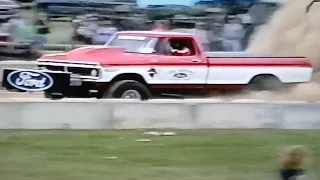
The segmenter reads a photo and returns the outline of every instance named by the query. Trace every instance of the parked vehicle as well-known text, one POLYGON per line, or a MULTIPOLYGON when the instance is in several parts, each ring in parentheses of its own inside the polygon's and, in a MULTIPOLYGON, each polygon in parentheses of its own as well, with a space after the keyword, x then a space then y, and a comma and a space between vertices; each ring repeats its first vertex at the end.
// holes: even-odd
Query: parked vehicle
POLYGON ((7 23, 2 23, 0 27, 0 56, 6 57, 10 57, 28 58, 39 57, 38 49, 36 48, 38 44, 43 44, 44 42, 45 37, 44 37, 40 35, 35 35, 33 31, 33 27, 26 24, 25 23, 23 19, 15 18, 10 19, 7 23))
POLYGON ((40 12, 41 11, 45 12, 47 14, 49 18, 66 17, 73 17, 77 15, 81 15, 90 13, 109 14, 115 12, 116 7, 125 5, 130 7, 134 4, 131 2, 127 2, 124 0, 88 0, 84 1, 78 0, 67 0, 69 1, 63 0, 36 0, 37 6, 40 12))
POLYGON ((15 16, 19 13, 20 9, 20 4, 17 2, 13 0, 0 0, 0 20, 6 20, 11 18, 15 16))
POLYGON ((31 3, 35 1, 36 0, 17 0, 18 2, 23 3, 31 3))
POLYGON ((45 91, 46 96, 51 98, 55 96, 66 97, 126 98, 147 99, 164 95, 197 96, 203 97, 215 90, 241 90, 247 87, 256 90, 274 90, 285 84, 289 84, 309 82, 313 71, 310 61, 304 57, 292 57, 258 54, 249 54, 245 52, 204 52, 195 35, 186 33, 147 31, 123 31, 118 33, 104 46, 90 46, 73 50, 67 53, 46 55, 39 58, 37 62, 40 70, 5 69, 3 75, 3 82, 2 86, 8 89, 16 89, 22 91, 45 91))
POLYGON ((73 40, 79 41, 86 44, 102 45, 106 43, 117 31, 117 28, 114 27, 112 21, 108 20, 104 20, 100 18, 93 15, 87 16, 89 15, 85 16, 81 16, 73 20, 73 27, 74 29, 73 40))

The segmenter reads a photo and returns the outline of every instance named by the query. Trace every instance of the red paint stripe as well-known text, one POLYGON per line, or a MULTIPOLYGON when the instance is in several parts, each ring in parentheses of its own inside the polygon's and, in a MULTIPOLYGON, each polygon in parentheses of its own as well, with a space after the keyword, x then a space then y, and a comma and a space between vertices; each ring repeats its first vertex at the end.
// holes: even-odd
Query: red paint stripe
POLYGON ((235 90, 241 90, 245 88, 245 86, 243 85, 210 85, 206 84, 202 85, 196 84, 198 85, 151 85, 151 88, 156 89, 203 89, 201 88, 209 89, 218 89, 235 90))
POLYGON ((293 63, 277 64, 266 63, 252 64, 247 63, 237 64, 218 63, 216 64, 210 64, 209 68, 210 67, 279 67, 283 68, 290 67, 306 67, 311 68, 311 65, 305 64, 297 64, 293 63))
MULTIPOLYGON (((311 63, 305 62, 265 62, 257 61, 259 62, 253 61, 255 62, 249 61, 249 62, 229 61, 217 61, 209 64, 209 68, 210 67, 261 67, 279 67, 283 68, 290 67, 303 67, 312 68, 312 67, 311 63)), ((126 66, 160 66, 158 67, 165 66, 187 66, 187 67, 191 66, 195 67, 196 66, 208 66, 206 63, 172 63, 168 62, 170 63, 116 63, 104 64, 101 66, 117 66, 121 67, 126 66)))
MULTIPOLYGON (((231 67, 237 67, 241 68, 246 67, 252 68, 257 67, 279 67, 283 68, 294 67, 302 67, 311 68, 313 67, 307 64, 266 64, 268 63, 260 64, 234 64, 220 63, 218 64, 210 64, 209 67, 226 67, 224 68, 231 67)), ((134 66, 152 66, 159 67, 184 66, 188 67, 192 66, 193 67, 204 66, 208 67, 207 66, 206 64, 185 64, 183 63, 179 64, 175 64, 168 63, 164 64, 107 64, 101 65, 105 67, 111 66, 116 67, 118 67, 129 66, 127 67, 134 66)))
POLYGON ((215 59, 215 60, 210 61, 210 66, 256 66, 278 66, 283 67, 281 66, 290 67, 312 67, 312 65, 310 61, 306 60, 297 60, 293 59, 289 60, 279 59, 269 59, 261 60, 248 59, 244 61, 240 61, 236 59, 232 60, 227 59, 223 60, 219 60, 215 59))
POLYGON ((110 66, 117 67, 130 66, 128 67, 133 66, 159 66, 157 67, 166 66, 207 66, 207 64, 203 63, 205 64, 199 64, 183 63, 163 63, 159 64, 151 63, 133 63, 135 64, 127 63, 116 64, 114 63, 110 63, 106 64, 102 64, 102 66, 106 67, 110 66))

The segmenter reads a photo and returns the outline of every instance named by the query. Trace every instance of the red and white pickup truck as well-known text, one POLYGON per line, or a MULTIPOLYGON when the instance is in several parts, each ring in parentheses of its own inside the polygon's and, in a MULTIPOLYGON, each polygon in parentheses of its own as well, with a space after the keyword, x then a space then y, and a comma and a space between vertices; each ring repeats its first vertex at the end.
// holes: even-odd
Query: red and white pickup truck
POLYGON ((17 89, 23 91, 44 91, 47 97, 59 96, 68 97, 126 98, 147 99, 161 95, 197 95, 204 96, 212 91, 221 90, 241 90, 246 87, 258 90, 270 90, 284 84, 302 83, 311 81, 313 69, 310 61, 304 57, 289 57, 258 54, 251 54, 244 52, 204 52, 196 37, 192 34, 172 32, 138 31, 123 31, 117 33, 105 46, 91 46, 75 49, 66 53, 45 55, 38 59, 39 70, 21 69, 4 69, 3 86, 9 89, 17 89), (163 41, 172 46, 184 45, 190 52, 183 54, 174 51, 164 51, 163 41))

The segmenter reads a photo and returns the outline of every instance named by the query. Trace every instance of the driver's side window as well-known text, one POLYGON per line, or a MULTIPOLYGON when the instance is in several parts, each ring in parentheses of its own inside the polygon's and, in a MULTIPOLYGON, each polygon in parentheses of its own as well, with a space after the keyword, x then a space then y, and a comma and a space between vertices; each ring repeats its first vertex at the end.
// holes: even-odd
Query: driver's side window
POLYGON ((168 39, 162 38, 163 39, 159 39, 158 43, 156 44, 155 49, 156 53, 159 54, 171 56, 192 56, 196 54, 193 42, 194 41, 190 38, 172 38, 168 39))
POLYGON ((156 44, 155 47, 155 52, 156 54, 165 55, 172 55, 170 43, 168 40, 169 39, 164 38, 160 38, 156 44))

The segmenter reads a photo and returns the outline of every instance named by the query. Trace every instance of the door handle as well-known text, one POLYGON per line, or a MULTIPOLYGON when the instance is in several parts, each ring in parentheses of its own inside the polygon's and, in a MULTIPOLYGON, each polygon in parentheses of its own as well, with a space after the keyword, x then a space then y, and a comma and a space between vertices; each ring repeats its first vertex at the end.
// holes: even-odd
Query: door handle
POLYGON ((197 63, 202 61, 198 59, 193 59, 192 62, 197 63))

